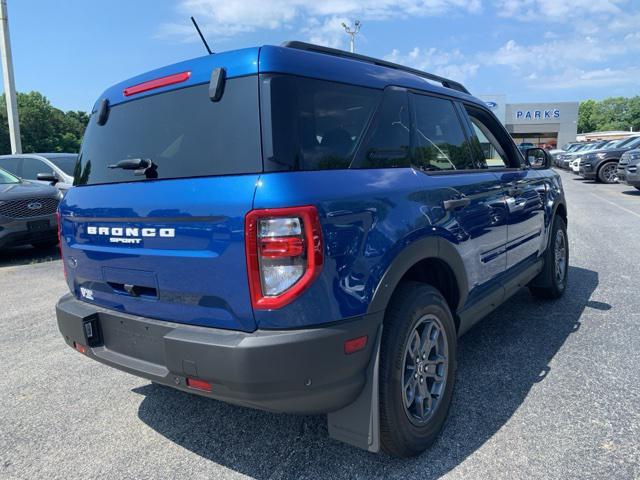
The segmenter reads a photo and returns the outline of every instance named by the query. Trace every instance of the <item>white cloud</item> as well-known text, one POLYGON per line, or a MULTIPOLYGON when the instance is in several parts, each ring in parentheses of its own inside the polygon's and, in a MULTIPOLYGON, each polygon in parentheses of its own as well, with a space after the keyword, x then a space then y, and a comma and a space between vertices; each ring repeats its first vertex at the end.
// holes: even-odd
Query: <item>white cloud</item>
MULTIPOLYGON (((482 0, 372 0, 364 3, 354 0, 328 0, 312 2, 305 0, 271 0, 267 2, 255 0, 181 0, 177 9, 184 18, 193 15, 206 30, 208 35, 215 37, 226 37, 262 29, 273 30, 285 28, 297 28, 314 38, 313 28, 320 28, 319 38, 326 44, 335 44, 335 33, 341 31, 340 22, 336 23, 336 19, 342 21, 346 18, 357 18, 363 20, 383 20, 399 18, 439 16, 451 12, 468 14, 479 13, 482 9, 482 0)), ((197 39, 188 22, 178 23, 168 23, 160 26, 160 36, 175 36, 192 40, 197 39)))
POLYGON ((476 75, 479 67, 479 64, 466 58, 458 49, 447 51, 434 48, 422 49, 415 47, 405 55, 396 49, 392 50, 390 54, 386 55, 384 59, 397 63, 446 77, 456 81, 463 82, 476 75))
POLYGON ((619 14, 622 10, 621 6, 625 4, 627 0, 495 0, 494 5, 499 15, 505 17, 512 17, 521 20, 529 20, 540 21, 544 20, 559 21, 565 21, 571 18, 578 17, 587 17, 595 15, 619 14))
POLYGON ((542 89, 565 89, 589 87, 589 88, 606 87, 615 87, 633 84, 637 84, 640 73, 640 67, 632 66, 630 67, 617 69, 609 68, 586 70, 575 68, 570 68, 565 70, 560 73, 550 75, 543 79, 539 79, 530 85, 530 87, 542 89))

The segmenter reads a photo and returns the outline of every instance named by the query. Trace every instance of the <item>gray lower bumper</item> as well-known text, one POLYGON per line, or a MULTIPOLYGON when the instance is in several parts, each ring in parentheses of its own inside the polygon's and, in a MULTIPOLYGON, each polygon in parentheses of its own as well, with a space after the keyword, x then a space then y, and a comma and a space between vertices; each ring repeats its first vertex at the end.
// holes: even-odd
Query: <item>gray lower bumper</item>
POLYGON ((66 295, 60 299, 56 307, 59 328, 68 345, 74 347, 74 342, 87 346, 86 355, 105 364, 168 386, 233 403, 271 411, 308 414, 333 412, 344 407, 356 399, 364 387, 378 327, 382 321, 381 313, 315 328, 280 331, 259 330, 249 333, 178 324, 125 314, 95 306, 66 295), (344 354, 344 341, 364 335, 369 336, 365 349, 349 355, 344 354), (188 389, 186 377, 205 380, 213 385, 212 393, 188 389), (93 336, 87 340, 84 322, 92 322, 93 336))

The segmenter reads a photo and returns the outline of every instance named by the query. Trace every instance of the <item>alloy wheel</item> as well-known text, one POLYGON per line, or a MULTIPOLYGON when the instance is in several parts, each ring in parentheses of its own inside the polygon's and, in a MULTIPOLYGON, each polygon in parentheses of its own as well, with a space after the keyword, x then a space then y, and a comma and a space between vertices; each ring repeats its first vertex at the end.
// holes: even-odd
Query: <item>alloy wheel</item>
POLYGON ((447 379, 449 361, 447 340, 445 331, 441 322, 435 315, 428 314, 418 320, 410 334, 405 349, 403 364, 402 393, 405 412, 413 423, 420 424, 427 422, 432 416, 435 411, 444 392, 447 379))
POLYGON ((556 282, 561 289, 564 285, 567 266, 567 255, 566 240, 563 230, 558 229, 556 233, 554 244, 555 272, 556 282))
POLYGON ((601 174, 602 178, 608 183, 615 183, 617 179, 617 165, 614 163, 610 163, 603 166, 601 174))

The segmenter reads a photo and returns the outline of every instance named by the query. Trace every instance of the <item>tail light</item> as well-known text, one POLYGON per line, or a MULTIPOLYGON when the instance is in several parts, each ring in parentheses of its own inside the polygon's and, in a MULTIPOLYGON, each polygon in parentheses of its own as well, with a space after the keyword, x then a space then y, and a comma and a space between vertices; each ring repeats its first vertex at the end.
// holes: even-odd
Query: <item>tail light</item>
POLYGON ((320 273, 323 262, 323 252, 321 228, 317 209, 312 206, 275 209, 254 210, 248 213, 245 219, 246 251, 249 282, 252 304, 255 309, 273 309, 280 308, 291 302, 310 286, 320 273))

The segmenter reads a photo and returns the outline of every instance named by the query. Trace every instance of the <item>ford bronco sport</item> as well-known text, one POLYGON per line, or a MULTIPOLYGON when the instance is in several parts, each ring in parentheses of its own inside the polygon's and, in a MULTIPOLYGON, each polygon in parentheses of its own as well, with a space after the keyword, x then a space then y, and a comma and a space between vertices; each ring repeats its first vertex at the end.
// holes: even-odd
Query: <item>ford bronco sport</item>
POLYGON ((544 150, 532 148, 522 154, 491 111, 456 81, 379 60, 297 41, 206 56, 153 71, 108 88, 95 104, 74 174, 75 184, 59 207, 61 247, 69 291, 56 305, 59 328, 68 345, 90 358, 160 384, 236 404, 277 412, 328 415, 329 435, 362 448, 402 456, 417 455, 435 440, 447 416, 455 379, 457 338, 525 285, 540 298, 558 298, 565 291, 568 270, 567 213, 561 182, 544 150))

